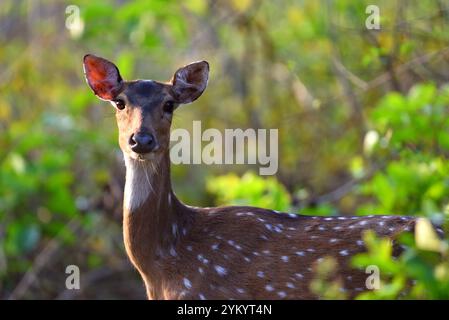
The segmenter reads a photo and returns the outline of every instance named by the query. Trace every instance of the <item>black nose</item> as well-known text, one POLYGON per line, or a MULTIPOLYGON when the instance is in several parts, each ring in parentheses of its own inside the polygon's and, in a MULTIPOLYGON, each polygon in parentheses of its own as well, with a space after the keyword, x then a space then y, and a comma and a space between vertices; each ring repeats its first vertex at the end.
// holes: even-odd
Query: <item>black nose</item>
POLYGON ((152 134, 139 132, 140 133, 132 134, 129 140, 129 144, 131 148, 131 150, 139 154, 143 154, 151 152, 155 147, 156 145, 155 140, 152 134))

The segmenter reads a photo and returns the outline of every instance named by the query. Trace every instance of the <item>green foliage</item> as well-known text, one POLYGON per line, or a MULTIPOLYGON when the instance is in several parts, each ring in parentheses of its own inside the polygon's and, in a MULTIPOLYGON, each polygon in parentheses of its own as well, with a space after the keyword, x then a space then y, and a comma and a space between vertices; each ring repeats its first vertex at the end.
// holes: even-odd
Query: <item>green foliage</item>
POLYGON ((447 105, 449 101, 448 87, 443 87, 439 89, 433 84, 421 84, 412 88, 406 97, 396 93, 387 94, 379 103, 371 114, 372 127, 378 134, 379 138, 374 144, 374 154, 370 157, 377 162, 384 163, 386 168, 375 173, 371 179, 361 185, 359 189, 362 195, 367 196, 375 200, 358 207, 359 214, 366 214, 370 212, 389 213, 397 213, 413 215, 422 215, 439 219, 443 219, 444 208, 449 202, 449 166, 446 160, 446 154, 449 149, 446 142, 448 135, 447 129, 448 119, 447 105))
POLYGON ((290 196, 283 185, 278 182, 275 178, 271 177, 265 179, 250 172, 244 174, 241 178, 234 174, 229 174, 216 177, 210 177, 207 182, 207 190, 217 196, 217 204, 224 204, 246 206, 253 206, 271 209, 286 212, 290 211, 290 207, 291 203, 290 196))
POLYGON ((334 272, 338 267, 338 264, 335 258, 329 256, 326 257, 316 265, 316 274, 315 278, 311 281, 310 285, 310 289, 321 299, 336 299, 340 300, 346 298, 346 294, 340 290, 343 286, 341 280, 333 280, 334 272))
POLYGON ((417 224, 415 235, 416 239, 410 234, 404 234, 398 241, 406 247, 406 251, 398 258, 392 257, 392 244, 390 240, 376 237, 373 232, 367 232, 364 236, 364 240, 368 248, 368 252, 356 255, 352 260, 354 266, 363 270, 369 266, 375 265, 380 272, 381 281, 378 289, 368 291, 359 295, 357 299, 449 299, 449 259, 448 240, 443 241, 438 238, 427 220, 421 219, 417 224), (431 238, 437 246, 428 247, 431 238))

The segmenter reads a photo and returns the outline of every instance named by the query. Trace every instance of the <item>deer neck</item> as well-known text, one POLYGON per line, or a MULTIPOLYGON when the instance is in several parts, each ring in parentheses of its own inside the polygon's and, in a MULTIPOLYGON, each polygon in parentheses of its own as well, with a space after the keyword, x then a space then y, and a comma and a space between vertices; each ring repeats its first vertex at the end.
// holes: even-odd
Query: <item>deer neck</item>
POLYGON ((147 274, 154 271, 155 263, 165 257, 176 256, 176 243, 188 227, 192 216, 191 210, 180 202, 173 193, 171 186, 169 157, 168 152, 157 161, 140 161, 131 159, 125 156, 126 172, 126 180, 124 196, 124 237, 126 250, 131 260, 141 273, 147 274))

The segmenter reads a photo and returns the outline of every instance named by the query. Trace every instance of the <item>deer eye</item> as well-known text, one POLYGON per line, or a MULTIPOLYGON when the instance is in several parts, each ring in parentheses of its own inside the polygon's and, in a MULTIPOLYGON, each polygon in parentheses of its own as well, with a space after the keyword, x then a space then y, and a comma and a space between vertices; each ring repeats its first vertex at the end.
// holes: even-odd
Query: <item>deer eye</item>
POLYGON ((172 101, 169 101, 165 102, 165 103, 163 107, 163 111, 166 113, 171 113, 169 114, 173 113, 174 107, 174 102, 172 101))
POLYGON ((126 105, 125 106, 125 102, 122 99, 118 99, 113 101, 117 109, 122 110, 124 109, 126 105))

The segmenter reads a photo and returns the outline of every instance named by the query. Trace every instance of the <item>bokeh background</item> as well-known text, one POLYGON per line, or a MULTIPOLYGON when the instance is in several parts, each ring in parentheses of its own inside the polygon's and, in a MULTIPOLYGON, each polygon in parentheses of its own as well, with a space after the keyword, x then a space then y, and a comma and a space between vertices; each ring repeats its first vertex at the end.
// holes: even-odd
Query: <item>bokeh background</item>
MULTIPOLYGON (((177 68, 191 61, 206 59, 212 65, 208 89, 198 101, 176 111, 173 127, 191 129, 193 120, 201 120, 203 128, 279 128, 279 172, 273 177, 260 177, 255 166, 175 165, 172 169, 173 185, 178 196, 186 203, 204 206, 231 204, 249 204, 305 214, 332 215, 399 214, 428 217, 437 224, 446 221, 449 211, 449 122, 448 117, 449 95, 449 0, 408 1, 195 0, 176 1, 148 0, 71 0, 1 0, 0 5, 0 299, 145 299, 143 284, 127 260, 122 243, 121 224, 121 206, 124 181, 124 164, 118 146, 113 107, 95 97, 85 83, 82 67, 83 54, 93 53, 115 61, 125 79, 142 78, 168 80, 177 68), (81 290, 66 290, 65 267, 76 264, 81 269, 81 290), (368 30, 365 25, 367 5, 380 7, 381 30, 368 30)), ((382 272, 382 289, 359 298, 449 298, 449 266, 446 242, 437 240, 429 229, 423 228, 428 244, 415 244, 411 238, 403 237, 409 248, 399 259, 392 259, 389 242, 367 235, 371 251, 356 258, 354 264, 360 267, 371 264, 380 265, 382 272)), ((325 298, 345 298, 325 276, 333 267, 331 261, 318 271, 314 289, 325 298)))

